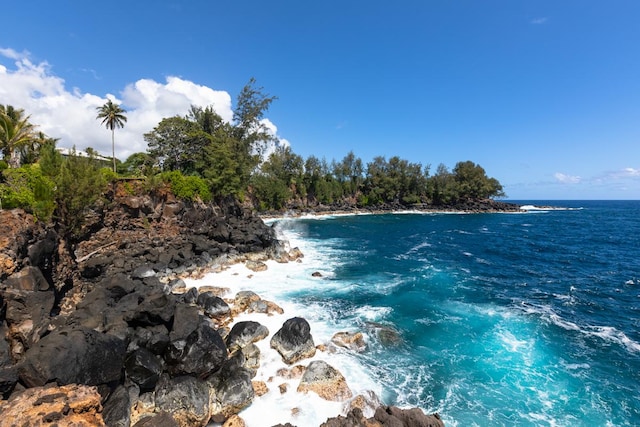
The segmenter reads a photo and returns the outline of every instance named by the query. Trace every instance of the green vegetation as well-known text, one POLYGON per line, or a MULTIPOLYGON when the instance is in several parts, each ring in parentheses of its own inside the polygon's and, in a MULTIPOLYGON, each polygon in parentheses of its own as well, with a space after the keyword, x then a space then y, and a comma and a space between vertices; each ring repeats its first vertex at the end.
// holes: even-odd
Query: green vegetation
POLYGON ((100 199, 108 184, 122 177, 146 178, 148 189, 170 189, 177 198, 194 202, 235 198, 240 201, 251 201, 258 210, 324 205, 338 207, 393 207, 420 206, 453 207, 469 201, 505 196, 501 185, 495 178, 489 177, 481 166, 469 161, 458 162, 451 170, 441 163, 431 175, 430 167, 395 156, 388 158, 379 155, 366 164, 351 151, 342 160, 327 162, 312 155, 305 159, 286 146, 279 146, 262 119, 276 97, 267 95, 252 78, 238 96, 231 123, 225 121, 210 107, 192 106, 185 116, 176 116, 162 119, 155 128, 143 136, 149 147, 147 152, 133 154, 121 163, 115 160, 114 129, 123 126, 127 119, 122 108, 110 101, 98 108, 98 117, 112 132, 113 168, 107 168, 94 149, 86 148, 88 157, 77 156, 74 151, 67 157, 61 156, 55 148, 57 140, 36 131, 22 109, 0 105, 0 145, 4 158, 0 163, 0 206, 5 208, 20 207, 35 214, 39 220, 53 219, 71 236, 79 234, 87 210, 100 199))

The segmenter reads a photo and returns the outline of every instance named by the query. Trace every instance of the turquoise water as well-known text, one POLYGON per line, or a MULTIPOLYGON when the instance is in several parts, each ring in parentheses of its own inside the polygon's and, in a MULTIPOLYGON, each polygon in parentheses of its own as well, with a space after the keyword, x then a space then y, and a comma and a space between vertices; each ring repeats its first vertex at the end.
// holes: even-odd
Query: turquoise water
POLYGON ((640 201, 573 201, 569 202, 535 202, 571 208, 518 214, 386 214, 283 221, 277 227, 313 248, 322 263, 324 278, 307 287, 288 289, 283 296, 315 310, 315 320, 365 331, 369 349, 356 358, 385 390, 383 400, 389 404, 418 406, 429 412, 438 411, 449 426, 640 426, 640 201), (382 328, 391 332, 392 340, 386 340, 378 333, 382 328))

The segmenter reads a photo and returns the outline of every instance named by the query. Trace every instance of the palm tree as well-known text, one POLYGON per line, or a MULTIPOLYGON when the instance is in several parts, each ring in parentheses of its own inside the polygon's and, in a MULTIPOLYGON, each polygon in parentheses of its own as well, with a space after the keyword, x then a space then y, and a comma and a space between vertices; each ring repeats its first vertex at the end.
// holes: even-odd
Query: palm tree
POLYGON ((113 168, 114 174, 116 171, 115 143, 114 140, 114 130, 116 127, 123 128, 127 118, 123 113, 126 113, 126 110, 122 109, 119 105, 115 104, 109 99, 104 105, 96 108, 98 112, 96 119, 102 119, 101 124, 105 124, 107 128, 112 131, 112 146, 113 168))
POLYGON ((21 148, 27 145, 36 138, 35 126, 29 122, 30 116, 24 117, 24 110, 15 108, 9 105, 0 105, 0 148, 3 152, 5 158, 8 158, 9 167, 14 168, 20 167, 21 157, 21 148))

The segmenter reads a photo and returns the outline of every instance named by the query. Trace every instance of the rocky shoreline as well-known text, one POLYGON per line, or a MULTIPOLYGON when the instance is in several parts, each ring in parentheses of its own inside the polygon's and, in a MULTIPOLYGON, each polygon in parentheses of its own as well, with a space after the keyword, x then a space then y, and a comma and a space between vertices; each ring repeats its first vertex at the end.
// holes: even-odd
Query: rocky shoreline
MULTIPOLYGON (((267 385, 254 380, 262 356, 255 343, 269 336, 263 325, 253 321, 234 321, 241 313, 282 313, 280 306, 249 291, 224 298, 225 290, 213 287, 187 288, 182 278, 194 277, 232 262, 244 262, 256 269, 268 258, 287 263, 301 257, 300 252, 288 251, 265 222, 237 204, 207 205, 178 201, 169 194, 155 195, 133 193, 115 185, 106 203, 92 210, 81 235, 68 239, 19 210, 0 211, 0 396, 0 426, 26 425, 91 426, 203 426, 213 423, 242 427, 241 411, 262 393, 267 385)), ((326 426, 443 426, 437 415, 426 415, 419 409, 405 410, 384 406, 371 396, 352 396, 340 372, 326 363, 304 361, 323 346, 315 344, 307 321, 292 314, 270 340, 271 351, 277 352, 291 369, 283 374, 300 380, 296 392, 317 394, 323 399, 350 402, 345 414, 326 420, 326 426)))

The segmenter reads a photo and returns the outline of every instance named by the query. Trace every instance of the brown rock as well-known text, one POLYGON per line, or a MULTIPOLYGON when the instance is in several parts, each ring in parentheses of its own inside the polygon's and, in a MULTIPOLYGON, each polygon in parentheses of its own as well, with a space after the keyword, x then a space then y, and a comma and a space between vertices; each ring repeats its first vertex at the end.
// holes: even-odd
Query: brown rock
POLYGON ((245 266, 250 270, 256 272, 267 271, 268 267, 264 262, 260 261, 255 261, 250 260, 246 261, 245 266))
POLYGON ((360 332, 352 333, 354 332, 338 332, 331 337, 331 342, 336 345, 359 353, 366 351, 366 344, 364 340, 363 334, 360 332))
POLYGON ((267 393, 268 393, 269 389, 264 381, 259 381, 255 380, 257 381, 252 381, 252 385, 255 393, 257 396, 261 396, 267 393))
POLYGON ((278 386, 279 388, 280 393, 283 394, 287 392, 288 390, 288 383, 283 383, 278 386))
POLYGON ((366 391, 362 394, 359 394, 345 405, 345 412, 349 412, 356 408, 363 412, 363 416, 370 418, 374 416, 376 409, 382 405, 382 403, 376 394, 372 391, 366 391))
POLYGON ((348 386, 344 377, 340 372, 323 361, 313 361, 308 366, 296 391, 305 393, 309 391, 313 391, 325 400, 334 401, 343 401, 352 397, 352 393, 348 386))
POLYGON ((59 387, 37 387, 28 389, 8 401, 0 401, 0 412, 2 416, 0 420, 0 426, 26 426, 35 427, 56 425, 60 427, 98 427, 105 426, 101 413, 102 409, 100 402, 100 396, 95 387, 79 385, 67 385, 59 387))
POLYGON ((305 371, 306 367, 302 365, 296 365, 289 369, 285 368, 279 369, 276 373, 277 375, 287 379, 296 379, 301 378, 305 371))
POLYGON ((244 421, 241 417, 236 414, 234 414, 226 420, 222 426, 223 427, 245 427, 246 425, 244 421))

